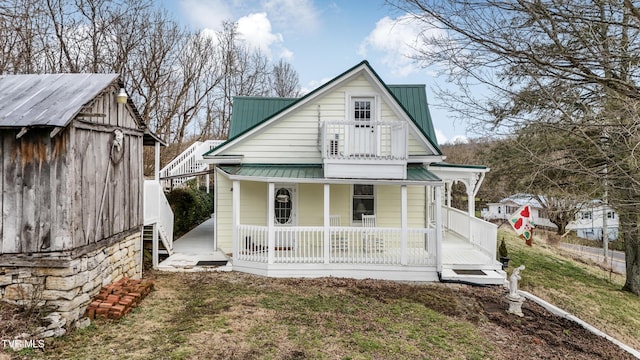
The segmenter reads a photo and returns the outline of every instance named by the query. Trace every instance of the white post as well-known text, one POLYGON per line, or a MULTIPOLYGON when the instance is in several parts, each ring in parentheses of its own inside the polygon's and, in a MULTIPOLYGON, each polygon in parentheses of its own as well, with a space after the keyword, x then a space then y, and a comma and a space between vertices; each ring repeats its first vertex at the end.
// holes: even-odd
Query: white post
POLYGON ((154 162, 155 169, 154 170, 154 177, 155 181, 159 181, 160 177, 159 175, 160 173, 160 144, 157 140, 155 143, 154 162))
POLYGON ((473 187, 469 184, 467 184, 467 190, 468 206, 468 210, 469 216, 474 217, 475 217, 475 198, 474 191, 473 187))
POLYGON ((442 214, 442 187, 436 185, 435 190, 435 220, 436 230, 435 234, 436 248, 436 269, 438 273, 442 273, 442 243, 443 237, 442 214))
POLYGON ((407 238, 408 232, 407 230, 408 224, 407 195, 407 185, 401 185, 401 265, 407 265, 408 261, 407 260, 407 238))
POLYGON ((152 225, 152 265, 154 269, 158 269, 159 259, 159 246, 158 242, 159 238, 158 237, 158 226, 157 222, 152 225))
POLYGON ((275 184, 270 182, 268 185, 268 217, 267 221, 268 233, 268 247, 267 254, 268 264, 273 264, 275 256, 275 192, 275 184))
POLYGON ((330 185, 325 183, 323 189, 324 187, 324 203, 323 207, 324 217, 324 241, 323 239, 324 247, 324 263, 329 265, 330 259, 330 248, 331 250, 330 243, 330 185))
POLYGON ((205 177, 206 185, 206 193, 209 194, 210 192, 210 176, 208 172, 205 177))
POLYGON ((233 253, 233 257, 236 258, 239 256, 241 246, 239 241, 244 241, 244 239, 239 239, 240 212, 240 183, 238 180, 234 180, 232 184, 232 224, 232 229, 233 253))

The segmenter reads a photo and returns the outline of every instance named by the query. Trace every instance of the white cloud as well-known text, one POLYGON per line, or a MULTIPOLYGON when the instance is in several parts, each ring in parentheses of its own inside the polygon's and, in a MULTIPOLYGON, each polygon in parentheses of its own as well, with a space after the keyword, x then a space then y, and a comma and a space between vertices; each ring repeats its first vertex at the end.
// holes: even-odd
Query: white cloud
POLYGON ((394 76, 406 77, 419 70, 419 65, 412 59, 423 45, 421 39, 424 33, 438 34, 441 30, 433 29, 425 29, 425 24, 417 21, 410 15, 406 15, 393 19, 389 17, 384 17, 377 22, 375 27, 364 40, 360 45, 359 54, 366 58, 370 50, 383 53, 382 63, 389 67, 394 76))
POLYGON ((233 19, 232 9, 228 6, 228 2, 223 0, 181 0, 179 4, 186 17, 187 17, 190 23, 197 28, 220 30, 222 26, 223 21, 233 19))
POLYGON ((280 58, 281 58, 289 62, 293 59, 293 52, 285 48, 283 48, 280 53, 280 58))
POLYGON ((268 0, 263 3, 263 8, 268 14, 278 28, 288 32, 315 32, 319 27, 319 12, 314 6, 312 0, 268 0))
POLYGON ((450 141, 451 144, 466 144, 469 142, 469 138, 467 136, 463 135, 455 135, 450 141))
POLYGON ((436 137, 438 144, 443 144, 447 143, 448 139, 442 131, 436 128, 437 129, 434 129, 436 137))
POLYGON ((278 33, 273 33, 270 20, 268 19, 267 14, 263 12, 264 13, 255 13, 242 17, 238 21, 238 31, 241 36, 241 38, 245 40, 248 46, 259 50, 269 57, 271 56, 271 47, 274 45, 280 45, 283 41, 282 35, 278 33))

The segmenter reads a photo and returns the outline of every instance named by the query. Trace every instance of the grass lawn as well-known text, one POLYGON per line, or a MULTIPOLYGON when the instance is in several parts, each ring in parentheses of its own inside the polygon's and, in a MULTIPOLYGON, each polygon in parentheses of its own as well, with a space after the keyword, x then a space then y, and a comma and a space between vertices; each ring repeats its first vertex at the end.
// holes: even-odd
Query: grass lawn
POLYGON ((519 289, 525 290, 577 316, 588 323, 635 348, 640 350, 640 298, 630 293, 621 291, 625 279, 622 275, 614 273, 591 261, 574 261, 569 253, 538 238, 534 238, 533 247, 528 247, 510 231, 501 231, 498 238, 505 237, 511 260, 508 272, 520 265, 525 265, 526 270, 522 271, 522 278, 519 289))

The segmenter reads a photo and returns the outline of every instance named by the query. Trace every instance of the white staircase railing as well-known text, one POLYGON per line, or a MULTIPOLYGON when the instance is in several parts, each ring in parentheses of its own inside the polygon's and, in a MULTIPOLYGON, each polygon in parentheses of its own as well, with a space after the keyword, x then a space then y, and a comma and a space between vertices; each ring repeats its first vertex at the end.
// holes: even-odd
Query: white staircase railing
POLYGON ((165 188, 170 188, 181 185, 195 176, 189 175, 207 170, 209 165, 201 162, 203 154, 224 142, 224 140, 207 140, 205 141, 196 141, 190 146, 175 158, 160 171, 160 178, 163 179, 163 184, 165 188), (185 175, 184 177, 176 177, 174 176, 185 175))
MULTIPOLYGON (((154 225, 154 231, 157 231, 157 237, 162 243, 170 256, 173 252, 173 239, 174 215, 160 183, 154 180, 145 180, 144 189, 144 225, 154 225)), ((154 251, 153 258, 155 267, 157 264, 157 244, 153 245, 154 251)), ((154 233, 154 239, 156 238, 154 233)))

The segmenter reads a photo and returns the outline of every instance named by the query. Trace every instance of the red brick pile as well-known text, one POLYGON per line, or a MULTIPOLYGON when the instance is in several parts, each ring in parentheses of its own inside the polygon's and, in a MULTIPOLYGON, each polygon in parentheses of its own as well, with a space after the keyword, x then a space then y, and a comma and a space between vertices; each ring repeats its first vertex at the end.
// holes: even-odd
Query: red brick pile
POLYGON ((141 300, 153 290, 154 284, 151 280, 135 280, 124 277, 116 282, 102 288, 88 307, 86 311, 86 316, 91 319, 105 318, 114 319, 118 319, 127 314, 135 307, 139 304, 141 300))

